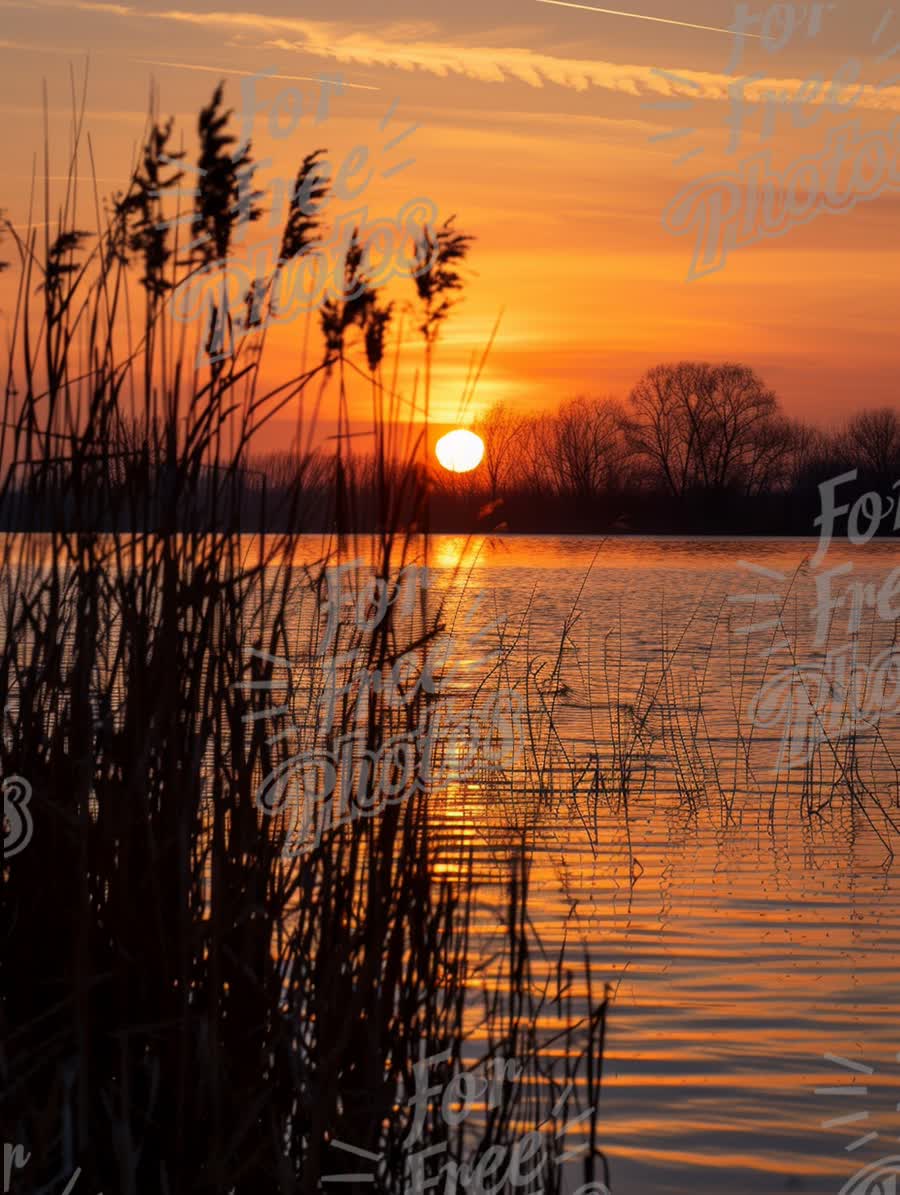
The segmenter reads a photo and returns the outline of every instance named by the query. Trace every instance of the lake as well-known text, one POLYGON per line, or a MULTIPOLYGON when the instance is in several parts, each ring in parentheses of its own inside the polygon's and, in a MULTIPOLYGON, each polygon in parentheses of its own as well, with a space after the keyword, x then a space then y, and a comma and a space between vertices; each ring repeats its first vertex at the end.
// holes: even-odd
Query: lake
MULTIPOLYGON (((831 584, 838 595, 859 581, 871 597, 900 562, 897 546, 833 544, 818 568, 805 567, 817 541, 504 538, 474 542, 436 536, 430 563, 446 577, 462 558, 466 602, 502 620, 521 635, 509 657, 509 680, 520 692, 553 669, 565 620, 579 612, 566 637, 552 720, 559 736, 548 765, 556 780, 550 791, 522 793, 514 786, 460 784, 447 803, 446 840, 473 844, 489 881, 492 858, 513 847, 528 825, 536 927, 551 949, 564 932, 587 943, 596 976, 614 984, 600 1118, 615 1192, 685 1195, 689 1192, 839 1192, 862 1167, 897 1152, 900 1129, 900 987, 900 886, 887 849, 898 817, 898 724, 893 709, 857 720, 856 734, 815 745, 815 759, 775 770, 786 721, 754 730, 748 710, 760 683, 786 667, 819 665, 850 647, 856 661, 870 663, 894 643, 895 621, 868 607, 854 628, 852 608, 838 607, 824 641, 816 642, 816 576, 850 564, 831 584), (641 749, 632 751, 628 807, 608 779, 626 752, 642 709, 641 749)), ((488 667, 479 656, 483 643, 464 653, 463 689, 488 667)), ((496 928, 495 910, 485 894, 479 926, 487 952, 496 928)))
MULTIPOLYGON (((521 852, 531 863, 528 912, 541 948, 531 950, 533 984, 550 975, 563 940, 576 958, 586 950, 594 996, 612 984, 599 1122, 615 1195, 806 1191, 821 1195, 855 1191, 886 1195, 896 1188, 853 1181, 862 1169, 899 1152, 900 892, 891 854, 900 821, 900 701, 892 572, 900 566, 900 549, 888 541, 857 548, 839 541, 815 564, 815 540, 504 537, 473 540, 435 535, 428 549, 428 590, 444 602, 443 690, 465 733, 452 720, 445 738, 451 768, 431 798, 437 871, 467 883, 466 852, 474 857, 473 961, 484 968, 470 992, 468 1057, 479 1055, 479 984, 504 984, 491 966, 504 931, 502 875, 521 852), (464 743, 486 728, 482 756, 468 767, 464 743)), ((275 731, 287 685, 295 725, 316 706, 308 666, 313 597, 300 576, 286 622, 286 659, 276 663, 269 711, 275 731)), ((298 563, 319 557, 319 537, 300 537, 298 563)), ((580 975, 572 992, 576 1010, 586 1010, 589 995, 580 975)), ((549 1043, 561 1024, 548 1014, 540 1027, 549 1043)), ((124 677, 110 696, 125 701, 124 677)), ((253 564, 254 540, 241 546, 253 564)))

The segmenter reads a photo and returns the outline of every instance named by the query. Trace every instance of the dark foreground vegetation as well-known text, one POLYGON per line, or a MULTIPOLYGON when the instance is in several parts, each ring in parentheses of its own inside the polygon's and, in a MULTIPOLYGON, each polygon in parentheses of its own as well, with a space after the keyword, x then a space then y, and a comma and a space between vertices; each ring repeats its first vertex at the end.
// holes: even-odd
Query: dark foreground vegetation
MULTIPOLYGON (((407 529, 428 527, 430 496, 422 426, 397 430, 380 371, 390 313, 365 281, 321 310, 322 359, 270 391, 259 381, 266 329, 249 321, 233 354, 195 366, 197 344, 169 318, 166 298, 186 272, 229 254, 238 190, 230 137, 219 91, 199 120, 201 176, 190 232, 210 234, 204 246, 186 251, 164 219, 179 173, 166 151, 173 129, 152 121, 138 170, 97 236, 81 232, 70 187, 62 199, 56 235, 15 237, 12 256, 19 273, 18 303, 3 391, 0 500, 9 533, 0 539, 1 774, 28 781, 34 840, 2 865, 2 1138, 21 1148, 10 1160, 11 1191, 62 1190, 78 1169, 78 1191, 150 1195, 319 1192, 327 1174, 370 1171, 349 1190, 409 1191, 409 1149, 443 1148, 432 1164, 475 1162, 540 1127, 548 1153, 532 1189, 560 1191, 559 1124, 585 1114, 578 1181, 609 1181, 597 1131, 606 995, 567 947, 544 956, 529 921, 530 828, 479 874, 470 848, 435 834, 434 821, 446 793, 412 787, 391 804, 378 803, 371 770, 353 772, 353 817, 325 824, 305 851, 289 850, 296 806, 310 798, 297 758, 357 728, 357 752, 376 752, 395 735, 421 735, 440 714, 442 695, 416 687, 399 701, 347 689, 330 725, 315 718, 325 676, 351 651, 372 673, 387 673, 400 655, 424 659, 448 618, 439 593, 364 629, 350 618, 321 651, 327 567, 352 550, 392 594, 400 571, 428 551, 407 529), (371 518, 381 533, 360 550, 359 488, 341 439, 318 492, 304 469, 268 481, 251 470, 259 430, 289 402, 309 393, 309 411, 326 375, 338 383, 345 428, 349 340, 365 346, 376 458, 370 477, 371 518), (409 1146, 416 1062, 442 1052, 428 1081, 446 1084, 459 1068, 513 1058, 520 1072, 467 1135, 430 1104, 417 1145, 409 1146), (501 923, 489 967, 474 953, 469 929, 483 884, 497 895, 501 923), (316 562, 297 555, 296 530, 309 526, 312 494, 338 535, 316 562), (339 1152, 338 1141, 369 1152, 370 1162, 339 1152), (551 1049, 539 1037, 545 1016, 555 1027, 551 1049)), ((427 368, 455 293, 469 240, 447 225, 423 231, 415 288, 427 368)), ((306 252, 309 218, 292 208, 284 231, 283 259, 306 252)), ((214 310, 200 340, 233 330, 233 312, 214 310)), ((352 244, 345 269, 360 282, 362 257, 352 244)), ((293 447, 301 460, 308 434, 303 423, 293 447)))

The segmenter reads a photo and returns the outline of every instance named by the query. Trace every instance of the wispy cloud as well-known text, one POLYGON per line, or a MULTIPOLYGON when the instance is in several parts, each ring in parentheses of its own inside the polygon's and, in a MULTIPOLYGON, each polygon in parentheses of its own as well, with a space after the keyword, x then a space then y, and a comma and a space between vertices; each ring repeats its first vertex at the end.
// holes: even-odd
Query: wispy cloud
MULTIPOLYGON (((537 88, 550 84, 581 92, 593 87, 634 96, 670 96, 685 93, 676 78, 691 84, 690 99, 729 102, 729 87, 734 81, 730 75, 675 67, 665 71, 655 66, 566 57, 519 47, 479 46, 427 35, 431 26, 398 25, 376 33, 360 29, 356 23, 320 21, 255 12, 191 11, 178 9, 146 10, 94 0, 0 0, 0 7, 60 7, 201 28, 211 28, 263 38, 258 48, 301 53, 343 64, 423 72, 440 77, 458 76, 485 83, 521 82, 537 88)), ((900 111, 900 86, 865 86, 854 106, 861 109, 900 111)), ((748 103, 763 102, 766 92, 795 93, 805 82, 797 78, 766 78, 746 86, 743 96, 748 103)), ((197 70, 192 64, 180 64, 197 70)))
POLYGON ((43 54, 61 54, 69 56, 85 53, 86 52, 78 47, 70 46, 66 47, 49 45, 42 43, 31 43, 0 38, 0 50, 9 50, 17 52, 31 52, 43 54))
POLYGON ((0 0, 0 8, 7 9, 37 9, 51 7, 60 7, 72 10, 88 12, 98 12, 122 17, 139 14, 141 11, 130 6, 106 2, 101 0, 75 0, 71 3, 53 0, 46 1, 42 0, 0 0))

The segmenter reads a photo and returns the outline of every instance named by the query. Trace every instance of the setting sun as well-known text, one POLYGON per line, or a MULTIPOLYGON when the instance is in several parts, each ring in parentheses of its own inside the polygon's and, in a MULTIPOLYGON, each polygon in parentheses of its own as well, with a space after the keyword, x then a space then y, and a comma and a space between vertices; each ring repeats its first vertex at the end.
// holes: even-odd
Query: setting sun
POLYGON ((451 472, 464 473, 475 469, 482 461, 485 449, 483 441, 477 434, 465 429, 455 429, 439 439, 435 446, 436 456, 443 467, 451 472))

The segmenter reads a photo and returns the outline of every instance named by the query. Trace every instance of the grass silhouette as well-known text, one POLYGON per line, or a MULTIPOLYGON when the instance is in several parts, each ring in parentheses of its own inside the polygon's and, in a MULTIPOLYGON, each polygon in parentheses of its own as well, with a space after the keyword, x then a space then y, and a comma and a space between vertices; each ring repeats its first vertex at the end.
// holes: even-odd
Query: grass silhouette
MULTIPOLYGON (((259 790, 273 773, 291 774, 298 746, 331 745, 356 728, 360 753, 433 722, 442 698, 419 688, 399 703, 377 690, 363 706, 349 683, 330 727, 294 722, 291 735, 271 712, 280 661, 289 661, 293 704, 310 708, 325 670, 348 679, 347 652, 381 675, 403 656, 425 661, 446 620, 440 594, 422 597, 405 621, 392 604, 381 623, 365 631, 345 620, 325 654, 319 650, 329 567, 358 551, 392 596, 404 567, 424 560, 430 479, 422 460, 427 429, 398 420, 398 398, 381 373, 392 311, 366 283, 358 240, 347 253, 347 294, 322 308, 322 359, 268 390, 261 382, 274 277, 245 299, 255 318, 242 318, 223 300, 193 329, 173 319, 170 298, 200 270, 227 261, 240 221, 258 212, 249 145, 234 159, 221 87, 200 115, 199 177, 153 114, 131 183, 89 235, 80 225, 73 178, 56 215, 57 235, 12 232, 19 281, 0 429, 0 501, 10 533, 2 536, 2 774, 20 773, 32 784, 35 836, 30 848, 5 864, 2 1136, 31 1151, 30 1168, 13 1176, 13 1189, 32 1190, 79 1170, 84 1190, 165 1193, 315 1192, 340 1165, 335 1141, 379 1155, 374 1189, 399 1192, 408 1186, 409 1093, 418 1059, 447 1050, 442 1076, 491 1057, 517 1058, 525 1076, 468 1136, 430 1109, 422 1143, 443 1146, 461 1165, 544 1125, 550 1152, 538 1186, 560 1190, 558 1124, 587 1108, 590 1146, 579 1170, 608 1178, 595 1127, 608 993, 576 983, 564 949, 545 975, 529 919, 528 834, 493 878, 506 895, 499 985, 474 965, 470 932, 476 890, 471 853, 457 845, 452 879, 436 866, 449 849, 433 832, 439 794, 417 791, 374 814, 330 826, 304 854, 285 850, 293 828, 291 808, 261 809, 259 790), (375 538, 359 538, 357 466, 346 453, 348 338, 363 340, 373 412, 375 538), (261 429, 293 403, 307 412, 282 463, 278 534, 269 532, 268 482, 249 465, 261 429), (310 446, 326 379, 337 371, 340 384, 340 431, 328 469, 310 446), (326 488, 332 537, 312 564, 298 544, 313 486, 326 488), (550 1013, 560 1027, 550 1057, 539 1042, 538 1025, 550 1013), (184 177, 201 179, 186 213, 177 195, 184 177)), ((422 239, 443 248, 422 299, 428 361, 469 239, 446 228, 422 239)), ((282 237, 282 262, 309 253, 315 225, 292 205, 282 237)), ((361 809, 376 803, 371 772, 355 797, 361 809)), ((76 116, 72 163, 83 148, 83 106, 76 116)), ((301 182, 318 168, 317 150, 298 167, 301 182)))

